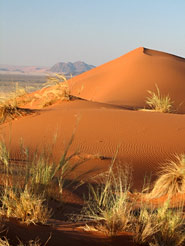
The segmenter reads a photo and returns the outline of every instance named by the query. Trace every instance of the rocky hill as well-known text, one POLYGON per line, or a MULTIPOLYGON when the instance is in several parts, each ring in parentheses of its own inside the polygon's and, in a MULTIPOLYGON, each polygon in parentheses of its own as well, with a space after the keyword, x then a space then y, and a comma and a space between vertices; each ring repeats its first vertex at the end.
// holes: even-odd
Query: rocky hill
POLYGON ((93 69, 91 68, 95 68, 95 66, 87 64, 86 63, 81 61, 79 61, 72 63, 73 62, 64 63, 66 62, 61 62, 56 64, 52 67, 50 67, 52 68, 48 71, 58 73, 63 73, 64 75, 68 75, 72 74, 73 76, 76 75, 80 74, 84 72, 93 69))

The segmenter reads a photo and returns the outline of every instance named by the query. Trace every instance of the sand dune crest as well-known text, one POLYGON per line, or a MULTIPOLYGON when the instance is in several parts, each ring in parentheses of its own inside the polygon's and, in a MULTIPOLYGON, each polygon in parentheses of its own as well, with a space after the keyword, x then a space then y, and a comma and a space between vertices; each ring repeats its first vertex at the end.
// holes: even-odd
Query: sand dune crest
POLYGON ((174 107, 178 113, 185 113, 185 59, 166 53, 140 47, 116 59, 78 76, 70 80, 69 81, 71 92, 74 95, 88 100, 123 106, 129 106, 135 108, 146 106, 145 100, 148 95, 148 90, 155 91, 155 84, 157 84, 160 90, 163 95, 169 95, 174 103, 174 107))

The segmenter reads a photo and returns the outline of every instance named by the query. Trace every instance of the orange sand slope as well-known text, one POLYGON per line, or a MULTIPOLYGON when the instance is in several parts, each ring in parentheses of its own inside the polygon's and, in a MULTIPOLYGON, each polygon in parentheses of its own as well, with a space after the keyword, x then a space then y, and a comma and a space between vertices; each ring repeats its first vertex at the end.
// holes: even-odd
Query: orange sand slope
MULTIPOLYGON (((90 102, 82 100, 74 100, 76 101, 62 102, 45 109, 38 114, 25 117, 15 121, 0 126, 0 132, 2 137, 8 141, 10 135, 11 141, 11 148, 14 153, 14 157, 19 158, 18 153, 21 138, 25 145, 33 151, 37 148, 43 148, 43 146, 52 146, 54 134, 57 134, 57 140, 53 152, 56 159, 60 158, 65 145, 70 138, 75 127, 78 118, 79 118, 74 141, 70 151, 78 151, 83 155, 99 155, 112 158, 115 154, 118 145, 120 145, 119 149, 118 158, 122 165, 129 164, 133 167, 134 175, 134 182, 137 187, 141 187, 145 175, 156 171, 159 167, 159 163, 171 158, 176 153, 183 153, 185 145, 184 143, 185 135, 185 115, 165 114, 136 111, 124 110, 117 107, 99 103, 90 102)), ((107 169, 110 164, 110 160, 91 159, 82 166, 80 172, 84 172, 94 168, 99 169, 99 172, 107 169)))
POLYGON ((71 91, 73 95, 89 100, 123 106, 137 108, 146 106, 145 100, 148 95, 147 90, 155 91, 155 84, 157 84, 162 94, 167 95, 167 93, 174 102, 174 108, 180 113, 185 113, 185 59, 169 54, 140 47, 114 60, 73 78, 69 82, 71 91))
POLYGON ((19 149, 21 138, 25 145, 29 147, 32 152, 37 148, 43 149, 44 146, 52 146, 54 135, 57 134, 57 140, 53 150, 53 155, 55 159, 59 159, 78 121, 74 142, 71 147, 72 152, 78 150, 82 156, 91 156, 90 160, 85 163, 79 171, 84 172, 93 169, 98 169, 98 172, 105 170, 109 167, 111 160, 119 145, 119 152, 117 158, 124 166, 126 162, 133 167, 135 187, 141 187, 144 177, 152 172, 155 174, 159 167, 159 163, 163 162, 169 159, 173 158, 174 154, 180 154, 185 152, 185 115, 181 114, 166 114, 126 110, 125 107, 141 107, 145 105, 145 99, 148 95, 146 90, 155 90, 155 82, 163 94, 169 94, 173 101, 178 112, 185 113, 185 59, 168 54, 143 48, 139 48, 117 59, 71 79, 69 82, 72 94, 87 99, 83 100, 78 99, 73 101, 61 102, 50 107, 41 110, 34 115, 28 116, 6 124, 0 125, 0 136, 10 143, 14 158, 19 159, 19 149), (97 158, 92 158, 99 155, 106 157, 105 159, 97 158))

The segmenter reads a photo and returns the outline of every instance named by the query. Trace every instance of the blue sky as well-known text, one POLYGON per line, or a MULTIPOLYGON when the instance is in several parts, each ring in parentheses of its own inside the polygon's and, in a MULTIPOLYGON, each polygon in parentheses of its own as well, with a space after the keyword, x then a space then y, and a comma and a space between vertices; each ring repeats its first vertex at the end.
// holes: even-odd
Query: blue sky
POLYGON ((32 65, 51 66, 59 61, 70 62, 81 60, 94 65, 99 65, 118 57, 140 46, 146 47, 171 53, 185 57, 185 0, 29 0, 0 0, 0 64, 25 65, 32 65))

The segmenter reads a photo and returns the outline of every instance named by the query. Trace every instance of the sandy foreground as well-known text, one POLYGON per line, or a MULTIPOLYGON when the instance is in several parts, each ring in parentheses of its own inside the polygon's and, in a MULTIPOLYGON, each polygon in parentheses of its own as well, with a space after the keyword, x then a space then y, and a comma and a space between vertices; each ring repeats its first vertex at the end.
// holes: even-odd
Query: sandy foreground
MULTIPOLYGON (((185 153, 185 59, 161 52, 150 50, 141 47, 119 58, 69 80, 70 93, 78 98, 71 101, 62 101, 43 109, 37 110, 32 114, 0 125, 0 135, 8 145, 11 150, 11 158, 20 160, 20 140, 29 148, 30 152, 40 151, 52 145, 56 136, 55 143, 52 148, 54 161, 59 160, 73 132, 75 137, 69 152, 79 151, 79 157, 87 159, 78 169, 74 175, 86 173, 84 180, 90 180, 94 176, 108 170, 112 159, 118 149, 116 164, 122 165, 129 165, 133 171, 133 183, 132 190, 141 190, 144 178, 151 176, 153 181, 161 163, 174 158, 175 154, 185 153), (155 91, 155 83, 159 88, 162 94, 169 95, 174 102, 174 113, 166 114, 148 111, 144 112, 137 109, 146 107, 145 99, 148 95, 147 90, 155 91)), ((9 226, 8 237, 14 241, 17 236, 23 240, 39 237, 42 241, 46 241, 51 232, 51 238, 47 245, 133 245, 131 235, 125 233, 114 238, 109 238, 98 232, 87 232, 73 224, 67 223, 57 218, 51 221, 52 226, 29 226, 19 225, 14 221, 8 222, 9 226)), ((70 206, 74 209, 81 197, 68 190, 68 199, 72 202, 70 206)), ((34 103, 29 107, 34 109, 34 103)))

